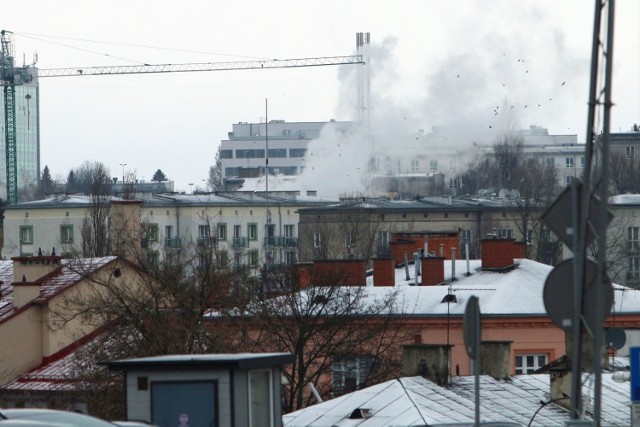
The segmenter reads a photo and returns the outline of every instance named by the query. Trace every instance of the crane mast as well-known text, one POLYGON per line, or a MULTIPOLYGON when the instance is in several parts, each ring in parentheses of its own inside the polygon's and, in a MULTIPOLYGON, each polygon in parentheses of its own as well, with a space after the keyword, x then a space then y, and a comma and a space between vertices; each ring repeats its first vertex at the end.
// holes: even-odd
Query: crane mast
POLYGON ((11 32, 3 30, 0 33, 1 51, 0 62, 0 77, 3 87, 5 137, 7 202, 10 206, 18 203, 16 128, 15 87, 31 82, 34 75, 42 78, 58 77, 142 74, 211 71, 297 68, 336 65, 364 64, 362 55, 317 57, 309 58, 261 60, 225 62, 193 63, 171 64, 147 64, 124 66, 105 66, 44 69, 37 69, 33 66, 15 67, 11 32))

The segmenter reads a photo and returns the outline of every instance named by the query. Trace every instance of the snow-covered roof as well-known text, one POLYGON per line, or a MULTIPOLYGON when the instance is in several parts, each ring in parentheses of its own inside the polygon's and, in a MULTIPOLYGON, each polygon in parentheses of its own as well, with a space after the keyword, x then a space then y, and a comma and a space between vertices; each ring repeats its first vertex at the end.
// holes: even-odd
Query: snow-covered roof
MULTIPOLYGON (((554 267, 527 259, 516 259, 514 269, 505 272, 487 271, 481 270, 481 260, 472 260, 468 263, 471 275, 467 275, 466 261, 455 260, 455 281, 451 281, 453 276, 452 261, 444 260, 446 285, 432 286, 411 286, 415 281, 414 265, 409 266, 409 281, 406 277, 406 271, 404 267, 396 269, 396 287, 373 287, 373 276, 368 277, 367 297, 371 299, 382 299, 391 292, 398 291, 397 301, 400 305, 397 310, 405 315, 433 316, 452 315, 463 315, 468 299, 474 295, 479 298, 480 310, 483 316, 547 316, 543 298, 543 291, 546 279, 554 267), (443 303, 443 298, 450 292, 455 293, 457 302, 443 303)), ((618 314, 640 314, 640 290, 614 284, 614 311, 618 314)))
MULTIPOLYGON (((463 377, 453 377, 451 386, 441 386, 423 377, 408 377, 390 380, 283 416, 283 427, 332 427, 417 426, 435 426, 455 423, 472 426, 475 418, 475 380, 473 376, 463 377), (367 409, 371 417, 349 419, 356 409, 367 409)), ((515 376, 506 381, 500 381, 488 376, 480 376, 480 417, 483 422, 514 422, 527 426, 538 409, 531 426, 565 426, 570 412, 552 402, 541 407, 541 402, 549 402, 549 374, 515 376)), ((604 373, 602 379, 602 425, 630 425, 630 393, 629 384, 613 382, 611 373, 604 373)), ((584 391, 591 394, 592 382, 584 381, 584 391)), ((591 411, 592 399, 586 399, 587 413, 591 411)))
MULTIPOLYGON (((68 287, 78 282, 86 275, 94 272, 100 268, 118 258, 114 256, 106 256, 108 257, 72 259, 63 259, 61 262, 61 267, 38 280, 40 287, 40 295, 37 301, 40 302, 45 301, 61 292, 68 287)), ((13 261, 2 260, 0 264, 0 322, 16 313, 13 303, 14 298, 13 291, 13 261)))
POLYGON ((640 205, 640 194, 620 194, 622 195, 617 195, 609 197, 609 205, 640 205))

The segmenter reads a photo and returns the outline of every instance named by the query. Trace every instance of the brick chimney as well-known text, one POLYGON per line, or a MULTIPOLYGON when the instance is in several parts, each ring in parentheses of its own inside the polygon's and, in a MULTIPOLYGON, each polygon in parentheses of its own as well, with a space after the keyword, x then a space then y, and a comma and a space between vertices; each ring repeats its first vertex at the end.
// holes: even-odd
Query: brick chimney
POLYGON ((421 257, 421 270, 422 274, 421 279, 421 286, 432 286, 444 283, 445 279, 444 274, 444 257, 421 257))
POLYGON ((410 260, 414 251, 414 242, 411 240, 396 240, 389 243, 392 256, 394 260, 396 265, 404 264, 405 260, 405 253, 410 260))
POLYGON ((293 286, 299 289, 303 289, 308 287, 311 283, 311 279, 314 265, 313 262, 306 262, 304 263, 298 263, 294 264, 292 271, 292 278, 293 286))
POLYGON ((395 263, 394 258, 390 257, 384 258, 373 258, 373 280, 374 286, 395 286, 395 263))
POLYGON ((39 279, 60 268, 62 257, 53 255, 49 256, 13 257, 13 283, 14 305, 17 309, 39 297, 40 293, 40 288, 39 279))
POLYGON ((420 375, 440 385, 449 384, 449 378, 451 355, 451 345, 441 344, 443 345, 423 344, 412 344, 403 346, 403 361, 402 374, 406 376, 413 376, 420 375))
POLYGON ((320 260, 314 261, 312 279, 312 283, 319 286, 366 286, 366 260, 356 259, 341 259, 339 260, 320 260))
POLYGON ((505 380, 510 377, 511 369, 511 341, 483 341, 481 344, 480 367, 481 373, 489 375, 498 380, 505 380))
POLYGON ((515 242, 513 243, 514 247, 514 258, 517 259, 523 259, 527 258, 527 244, 524 240, 519 242, 515 242))
POLYGON ((482 270, 493 270, 498 271, 511 269, 514 265, 514 239, 483 239, 480 241, 481 245, 482 270))

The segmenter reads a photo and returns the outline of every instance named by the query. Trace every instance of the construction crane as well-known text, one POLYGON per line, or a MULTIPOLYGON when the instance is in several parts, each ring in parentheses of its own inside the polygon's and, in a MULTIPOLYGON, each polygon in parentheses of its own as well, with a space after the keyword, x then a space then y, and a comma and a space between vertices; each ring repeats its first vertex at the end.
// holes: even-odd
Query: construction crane
POLYGON ((39 78, 82 76, 142 74, 186 72, 240 70, 294 68, 341 65, 364 64, 362 55, 336 56, 292 59, 282 59, 224 62, 168 64, 148 64, 125 66, 110 66, 82 67, 47 69, 37 69, 34 64, 15 68, 11 32, 3 30, 0 33, 1 50, 0 55, 0 76, 3 87, 5 131, 7 204, 14 205, 18 203, 15 108, 15 87, 32 82, 35 75, 39 78))

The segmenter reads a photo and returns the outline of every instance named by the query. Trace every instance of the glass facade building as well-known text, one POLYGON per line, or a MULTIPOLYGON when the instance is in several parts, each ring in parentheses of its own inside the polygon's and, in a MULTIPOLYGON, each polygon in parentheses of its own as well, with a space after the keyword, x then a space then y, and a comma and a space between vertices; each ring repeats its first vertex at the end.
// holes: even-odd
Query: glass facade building
MULTIPOLYGON (((26 193, 32 193, 38 182, 40 170, 40 138, 39 115, 39 88, 36 68, 29 67, 28 71, 32 77, 31 82, 15 86, 15 116, 16 140, 17 177, 19 200, 24 202, 26 193)), ((7 200, 7 190, 6 181, 7 177, 6 164, 6 139, 4 95, 0 95, 1 107, 0 112, 0 196, 3 200, 7 200)))

